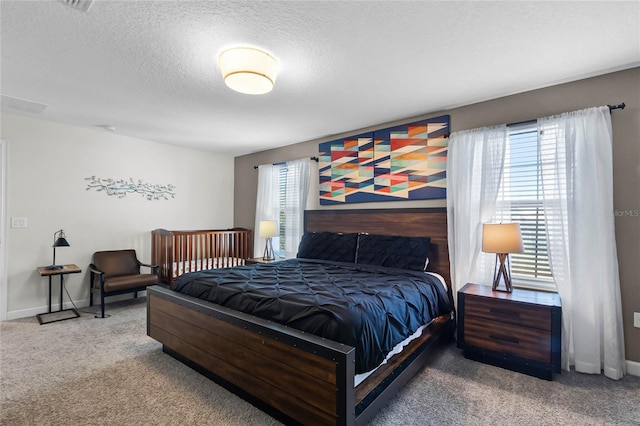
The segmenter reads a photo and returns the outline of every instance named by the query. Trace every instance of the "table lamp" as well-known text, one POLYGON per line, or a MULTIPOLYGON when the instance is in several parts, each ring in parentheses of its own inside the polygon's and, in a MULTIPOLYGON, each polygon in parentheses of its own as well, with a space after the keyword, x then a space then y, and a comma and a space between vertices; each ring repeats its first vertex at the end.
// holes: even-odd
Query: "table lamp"
POLYGON ((273 220, 261 220, 259 224, 259 237, 266 238, 266 243, 263 258, 263 260, 267 261, 271 261, 275 260, 275 256, 272 244, 272 237, 278 236, 277 222, 273 220))
POLYGON ((47 267, 47 269, 52 270, 58 270, 63 269, 63 265, 56 265, 55 257, 56 255, 56 247, 69 247, 70 245, 67 240, 63 230, 62 229, 54 233, 53 254, 53 262, 51 266, 47 267))
POLYGON ((524 251, 523 243, 519 223, 502 223, 500 224, 483 224, 482 251, 489 253, 496 253, 496 262, 494 272, 493 290, 512 292, 512 284, 509 257, 509 253, 520 253, 524 251), (505 290, 498 289, 502 280, 504 280, 505 290))

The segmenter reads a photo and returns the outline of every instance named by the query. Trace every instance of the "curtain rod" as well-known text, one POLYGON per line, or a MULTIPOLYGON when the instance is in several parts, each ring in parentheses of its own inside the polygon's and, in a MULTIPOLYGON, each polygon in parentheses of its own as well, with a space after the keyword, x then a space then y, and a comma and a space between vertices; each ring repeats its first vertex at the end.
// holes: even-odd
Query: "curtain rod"
MULTIPOLYGON (((507 124, 507 126, 515 126, 527 124, 531 124, 536 123, 537 119, 532 119, 530 120, 526 120, 518 122, 510 123, 507 124)), ((626 105, 623 101, 622 103, 615 105, 607 105, 611 113, 612 110, 619 109, 623 110, 626 106, 626 105)))
MULTIPOLYGON (((313 157, 310 157, 310 160, 318 162, 319 160, 319 158, 315 156, 311 156, 313 157)), ((280 162, 276 163, 271 164, 273 165, 276 165, 285 164, 285 162, 280 162)), ((257 169, 259 168, 259 166, 255 166, 252 168, 257 169)))
MULTIPOLYGON (((607 105, 610 111, 617 109, 621 109, 621 110, 625 109, 626 105, 623 101, 622 103, 615 105, 607 105)), ((512 126, 522 124, 534 122, 537 120, 527 120, 522 122, 512 123, 508 124, 508 126, 512 126)), ((318 157, 312 156, 310 159, 317 162, 319 161, 318 157)), ((260 167, 258 166, 254 166, 254 169, 258 169, 260 167)), ((273 165, 280 164, 284 164, 282 163, 273 163, 273 165)), ((450 135, 446 135, 447 138, 450 135)))

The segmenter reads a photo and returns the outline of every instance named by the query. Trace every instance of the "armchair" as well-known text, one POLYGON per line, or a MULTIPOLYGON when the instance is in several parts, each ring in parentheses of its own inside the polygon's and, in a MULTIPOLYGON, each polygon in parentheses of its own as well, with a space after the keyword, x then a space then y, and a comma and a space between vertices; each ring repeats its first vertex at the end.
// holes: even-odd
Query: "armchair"
POLYGON ((137 258, 135 250, 131 249, 124 250, 100 251, 93 254, 93 263, 89 266, 90 276, 90 306, 93 306, 93 295, 94 291, 100 291, 101 307, 101 316, 96 315, 96 318, 105 318, 105 305, 104 301, 105 297, 121 294, 130 293, 134 293, 137 298, 138 291, 145 291, 147 286, 157 284, 158 280, 158 266, 141 263, 137 258), (151 274, 141 274, 140 269, 141 265, 150 268, 152 272, 151 274))

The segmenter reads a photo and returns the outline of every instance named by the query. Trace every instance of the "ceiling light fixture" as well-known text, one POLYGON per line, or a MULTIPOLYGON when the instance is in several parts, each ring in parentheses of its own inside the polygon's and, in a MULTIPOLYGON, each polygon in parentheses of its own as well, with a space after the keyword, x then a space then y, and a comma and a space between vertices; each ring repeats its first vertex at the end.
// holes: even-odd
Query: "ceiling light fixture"
POLYGON ((276 79, 278 68, 277 60, 269 54, 257 48, 245 47, 236 47, 225 50, 218 56, 218 63, 226 85, 230 88, 241 93, 256 95, 268 93, 272 90, 276 79))

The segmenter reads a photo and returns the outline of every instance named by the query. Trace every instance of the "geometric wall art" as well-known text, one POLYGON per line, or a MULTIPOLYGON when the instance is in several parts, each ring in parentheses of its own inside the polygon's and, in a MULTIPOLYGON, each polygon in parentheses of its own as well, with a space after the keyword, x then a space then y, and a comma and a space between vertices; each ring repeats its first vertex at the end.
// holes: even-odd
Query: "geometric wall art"
POLYGON ((344 138, 319 144, 319 188, 321 205, 330 205, 365 202, 434 199, 446 198, 446 162, 447 158, 450 117, 447 115, 344 138))

